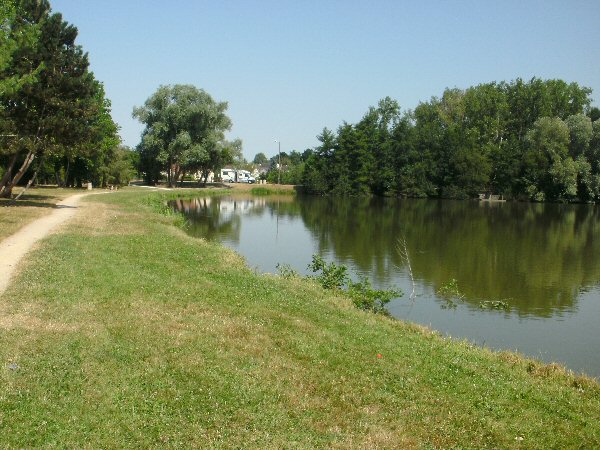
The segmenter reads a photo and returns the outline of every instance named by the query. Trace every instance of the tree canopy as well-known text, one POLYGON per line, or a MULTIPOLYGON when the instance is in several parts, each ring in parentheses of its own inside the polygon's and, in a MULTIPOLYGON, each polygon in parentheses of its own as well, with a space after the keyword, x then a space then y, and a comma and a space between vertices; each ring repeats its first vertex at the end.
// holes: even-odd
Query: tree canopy
POLYGON ((169 185, 172 186, 187 173, 201 172, 205 180, 211 170, 215 172, 232 158, 232 155, 241 150, 241 141, 226 142, 224 134, 231 126, 231 122, 226 114, 227 102, 217 102, 206 92, 191 85, 175 85, 173 86, 160 86, 156 92, 146 100, 144 106, 134 108, 133 116, 146 125, 138 150, 140 154, 141 166, 147 182, 154 184, 159 180, 161 171, 166 172, 169 185))
POLYGON ((77 161, 81 162, 77 180, 78 185, 84 180, 99 179, 92 166, 119 144, 117 128, 110 115, 110 103, 105 97, 103 88, 90 71, 87 54, 76 44, 77 28, 63 20, 61 13, 53 13, 48 0, 19 0, 1 3, 0 12, 0 38, 2 42, 0 53, 0 161, 4 170, 0 185, 0 195, 10 197, 13 189, 30 170, 34 161, 38 161, 30 180, 31 183, 40 171, 46 174, 54 169, 57 180, 64 184, 68 182, 69 167, 73 167, 77 161), (65 162, 67 169, 56 171, 65 162))
POLYGON ((455 198, 468 198, 484 192, 502 194, 508 197, 536 200, 563 200, 600 201, 600 153, 596 110, 590 107, 591 89, 559 80, 543 80, 534 78, 527 82, 520 79, 511 82, 487 83, 465 89, 446 89, 440 98, 436 97, 420 104, 412 111, 401 112, 398 103, 388 97, 380 101, 377 107, 371 107, 357 124, 342 123, 336 132, 326 129, 318 137, 321 143, 305 162, 301 177, 307 192, 318 194, 361 195, 365 194, 455 198))
POLYGON ((268 164, 269 161, 265 154, 262 152, 260 152, 256 154, 252 162, 255 164, 260 165, 264 165, 268 164))

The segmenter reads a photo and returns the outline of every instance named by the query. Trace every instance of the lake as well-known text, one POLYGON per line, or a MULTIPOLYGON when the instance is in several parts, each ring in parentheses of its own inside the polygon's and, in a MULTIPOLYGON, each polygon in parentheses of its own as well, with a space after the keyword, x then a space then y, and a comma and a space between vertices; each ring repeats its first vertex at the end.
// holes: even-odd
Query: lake
POLYGON ((600 332, 600 207, 590 205, 495 203, 468 201, 369 198, 365 199, 277 196, 257 197, 256 196, 215 197, 173 202, 172 206, 183 212, 190 222, 189 234, 221 242, 244 256, 249 266, 263 272, 277 273, 277 263, 287 264, 304 275, 315 252, 326 259, 347 265, 353 274, 368 276, 376 287, 399 287, 405 294, 390 303, 388 309, 397 318, 423 324, 453 337, 467 339, 477 345, 517 351, 547 362, 559 362, 576 371, 600 378, 600 332), (449 284, 454 279, 462 297, 449 299, 438 292, 440 288, 449 284), (412 268, 416 297, 409 299, 413 284, 407 262, 412 268), (409 260, 398 251, 405 241, 409 260))

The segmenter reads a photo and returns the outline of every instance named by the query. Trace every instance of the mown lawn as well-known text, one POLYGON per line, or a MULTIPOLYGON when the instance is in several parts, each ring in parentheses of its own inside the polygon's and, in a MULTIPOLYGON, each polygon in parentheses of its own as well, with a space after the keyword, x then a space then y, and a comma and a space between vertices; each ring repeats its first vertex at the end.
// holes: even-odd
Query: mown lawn
POLYGON ((253 447, 474 448, 594 448, 600 446, 600 389, 595 381, 507 353, 495 353, 441 337, 420 327, 359 311, 345 298, 337 297, 307 281, 256 274, 238 256, 216 244, 189 237, 173 224, 177 218, 157 214, 152 199, 162 194, 133 190, 87 197, 77 219, 44 242, 23 267, 20 276, 0 298, 0 447, 253 447))

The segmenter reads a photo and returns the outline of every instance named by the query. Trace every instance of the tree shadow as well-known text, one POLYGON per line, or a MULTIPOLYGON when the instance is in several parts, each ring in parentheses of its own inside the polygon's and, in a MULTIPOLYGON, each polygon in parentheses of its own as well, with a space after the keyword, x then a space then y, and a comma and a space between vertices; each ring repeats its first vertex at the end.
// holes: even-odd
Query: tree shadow
POLYGON ((60 206, 54 203, 48 202, 54 200, 60 201, 59 197, 47 196, 35 195, 31 195, 17 201, 16 202, 11 199, 0 199, 0 207, 35 207, 56 209, 60 207, 60 206), (47 202, 39 201, 41 200, 46 200, 47 202))

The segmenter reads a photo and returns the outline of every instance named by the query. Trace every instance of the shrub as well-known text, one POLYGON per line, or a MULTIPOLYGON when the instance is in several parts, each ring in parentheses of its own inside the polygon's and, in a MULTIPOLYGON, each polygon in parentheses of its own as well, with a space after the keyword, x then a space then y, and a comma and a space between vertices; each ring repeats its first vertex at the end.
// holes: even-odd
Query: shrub
POLYGON ((312 258, 312 262, 307 267, 314 272, 321 272, 314 277, 325 289, 340 289, 345 286, 348 281, 347 267, 343 265, 338 266, 333 262, 327 264, 320 255, 315 254, 312 258))
POLYGON ((332 289, 345 290, 348 295, 356 307, 363 310, 381 314, 388 314, 386 306, 394 297, 398 297, 402 295, 402 291, 395 289, 381 290, 373 289, 370 281, 366 277, 362 277, 359 281, 353 282, 348 274, 348 268, 344 265, 338 265, 333 262, 326 263, 320 255, 313 255, 311 264, 307 267, 314 272, 319 272, 319 274, 312 277, 319 282, 324 289, 332 289))

